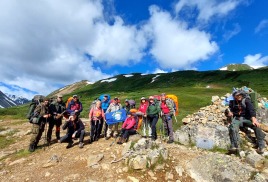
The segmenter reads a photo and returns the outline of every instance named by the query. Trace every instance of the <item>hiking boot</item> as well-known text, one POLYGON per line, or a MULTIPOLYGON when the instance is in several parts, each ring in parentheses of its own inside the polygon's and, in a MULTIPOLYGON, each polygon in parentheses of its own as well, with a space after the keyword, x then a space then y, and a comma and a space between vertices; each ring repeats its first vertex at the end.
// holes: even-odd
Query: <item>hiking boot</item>
POLYGON ((259 154, 263 154, 264 152, 264 148, 260 148, 260 147, 255 151, 259 154))
POLYGON ((166 142, 169 144, 173 143, 174 141, 170 139, 166 142))
POLYGON ((79 142, 79 148, 83 148, 84 144, 83 142, 79 142))
POLYGON ((30 144, 29 147, 28 151, 30 152, 34 152, 35 151, 36 145, 34 144, 30 144))
POLYGON ((127 139, 123 138, 122 137, 122 142, 121 140, 122 144, 126 142, 127 139))
POLYGON ((105 140, 109 140, 111 137, 110 136, 106 136, 105 139, 105 140))
POLYGON ((121 136, 117 142, 117 144, 122 144, 122 140, 123 138, 121 136))
POLYGON ((66 147, 67 149, 72 147, 73 141, 71 141, 71 143, 70 141, 66 147))

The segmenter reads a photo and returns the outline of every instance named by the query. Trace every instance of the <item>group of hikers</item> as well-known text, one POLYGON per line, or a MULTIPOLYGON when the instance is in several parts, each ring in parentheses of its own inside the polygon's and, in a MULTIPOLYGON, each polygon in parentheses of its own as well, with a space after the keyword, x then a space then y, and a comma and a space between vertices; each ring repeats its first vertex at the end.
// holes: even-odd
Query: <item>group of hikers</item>
MULTIPOLYGON (((165 93, 162 93, 158 101, 154 96, 150 96, 149 98, 141 97, 139 108, 136 108, 135 101, 126 99, 123 106, 120 102, 119 97, 114 97, 110 102, 110 95, 104 93, 103 97, 94 101, 89 110, 88 115, 90 123, 90 136, 89 143, 93 143, 103 137, 108 140, 112 137, 116 138, 119 137, 117 144, 121 144, 127 141, 130 135, 139 134, 137 130, 142 126, 142 137, 149 137, 153 140, 157 140, 157 133, 156 126, 159 119, 161 116, 166 135, 169 137, 167 143, 174 143, 172 120, 175 112, 174 103, 172 103, 171 99, 168 99, 165 93), (119 122, 108 122, 109 118, 107 117, 114 117, 118 119, 116 112, 123 111, 124 116, 122 127, 123 128, 119 129, 119 122)), ((73 139, 79 139, 78 147, 83 148, 84 144, 85 130, 85 126, 79 116, 83 110, 83 106, 77 95, 73 95, 71 100, 67 104, 63 102, 62 95, 58 95, 56 100, 52 101, 45 97, 42 102, 38 103, 29 121, 32 123, 32 134, 29 147, 29 151, 32 152, 37 148, 37 145, 44 131, 47 144, 50 145, 52 140, 52 132, 55 125, 56 137, 58 143, 68 142, 67 148, 71 148, 73 145, 73 139), (63 130, 67 130, 66 134, 60 137, 61 125, 63 130), (62 125, 63 117, 66 122, 62 125), (48 123, 48 130, 46 128, 48 123)))
MULTIPOLYGON (((135 101, 126 99, 123 106, 122 106, 118 97, 114 97, 110 102, 110 95, 105 94, 98 99, 96 99, 89 109, 88 115, 90 122, 90 136, 89 143, 97 141, 103 136, 107 141, 112 137, 116 138, 119 137, 117 144, 121 144, 127 141, 130 135, 138 133, 138 130, 141 126, 142 137, 150 137, 152 141, 157 139, 157 131, 156 126, 160 117, 162 120, 165 131, 163 134, 168 135, 168 139, 167 143, 174 143, 172 120, 175 112, 174 105, 164 92, 160 96, 157 100, 153 95, 148 98, 142 97, 140 99, 140 106, 136 109, 135 101), (123 121, 122 127, 119 133, 119 122, 108 122, 109 117, 119 118, 116 114, 109 115, 109 113, 114 113, 123 110, 126 116, 123 121)), ((52 131, 55 125, 56 127, 56 138, 59 143, 66 142, 68 143, 67 148, 73 147, 73 139, 79 139, 79 147, 84 148, 85 127, 79 116, 83 109, 82 103, 79 100, 77 95, 73 95, 71 101, 66 105, 62 99, 62 95, 58 95, 56 100, 50 103, 48 98, 46 98, 36 107, 30 120, 33 125, 32 128, 32 135, 29 147, 29 151, 33 152, 36 148, 39 141, 45 129, 47 122, 48 124, 48 129, 46 133, 46 140, 49 145, 51 141, 52 131), (68 117, 62 127, 63 131, 67 129, 66 135, 60 138, 60 133, 62 122, 64 115, 68 117)), ((238 90, 232 93, 234 99, 229 104, 229 109, 225 116, 230 117, 229 134, 231 145, 229 151, 234 152, 239 151, 241 142, 239 132, 240 130, 244 131, 245 128, 250 128, 254 131, 256 138, 256 144, 257 152, 261 154, 264 153, 265 145, 265 135, 260 128, 260 124, 256 118, 256 111, 250 99, 244 96, 244 92, 238 90)))

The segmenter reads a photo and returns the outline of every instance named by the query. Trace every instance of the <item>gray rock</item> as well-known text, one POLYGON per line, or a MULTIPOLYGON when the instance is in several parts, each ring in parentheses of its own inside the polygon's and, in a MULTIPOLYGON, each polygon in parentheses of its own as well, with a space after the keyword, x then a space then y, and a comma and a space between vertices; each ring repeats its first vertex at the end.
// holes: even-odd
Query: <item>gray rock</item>
POLYGON ((246 157, 246 160, 249 164, 255 168, 262 168, 264 166, 265 158, 260 155, 253 152, 249 153, 246 157))
POLYGON ((103 154, 100 154, 96 155, 92 155, 88 157, 87 162, 87 166, 90 167, 95 166, 93 165, 98 165, 99 161, 101 161, 104 157, 104 155, 103 154))
POLYGON ((136 178, 131 176, 128 176, 127 179, 131 180, 133 182, 138 182, 140 181, 136 178))
POLYGON ((145 155, 139 155, 135 157, 130 159, 129 162, 129 166, 133 169, 137 169, 135 170, 140 169, 146 169, 147 165, 147 160, 145 155))
POLYGON ((220 99, 220 97, 218 96, 212 96, 212 100, 210 101, 214 102, 220 99))
POLYGON ((183 118, 182 121, 183 123, 187 124, 191 122, 191 118, 183 118))
POLYGON ((0 132, 0 136, 5 136, 15 131, 14 129, 8 129, 0 132))
POLYGON ((174 134, 174 141, 176 141, 184 145, 189 145, 190 143, 189 134, 183 131, 179 130, 177 130, 174 134))
POLYGON ((210 116, 206 119, 208 119, 208 121, 213 121, 214 120, 214 116, 210 116))
POLYGON ((159 158, 160 154, 158 150, 156 149, 152 150, 151 149, 148 153, 148 155, 147 155, 150 160, 151 164, 152 165, 156 164, 159 158))
POLYGON ((175 169, 179 176, 182 176, 184 171, 183 167, 179 165, 175 167, 175 169))

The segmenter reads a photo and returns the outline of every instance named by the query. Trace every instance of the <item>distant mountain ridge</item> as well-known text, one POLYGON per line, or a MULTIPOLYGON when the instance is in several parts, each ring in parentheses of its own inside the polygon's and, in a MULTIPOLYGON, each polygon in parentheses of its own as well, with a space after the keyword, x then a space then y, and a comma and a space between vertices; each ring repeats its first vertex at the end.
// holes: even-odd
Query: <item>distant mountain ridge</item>
POLYGON ((11 99, 18 105, 20 105, 30 102, 30 100, 21 96, 12 95, 7 93, 4 94, 9 97, 11 99))
POLYGON ((230 64, 226 65, 226 66, 219 69, 219 70, 226 71, 241 71, 250 70, 254 70, 254 68, 246 64, 230 64))
POLYGON ((25 98, 21 97, 18 97, 14 95, 8 94, 4 94, 4 93, 0 91, 0 108, 5 108, 21 105, 29 102, 29 100, 25 98))

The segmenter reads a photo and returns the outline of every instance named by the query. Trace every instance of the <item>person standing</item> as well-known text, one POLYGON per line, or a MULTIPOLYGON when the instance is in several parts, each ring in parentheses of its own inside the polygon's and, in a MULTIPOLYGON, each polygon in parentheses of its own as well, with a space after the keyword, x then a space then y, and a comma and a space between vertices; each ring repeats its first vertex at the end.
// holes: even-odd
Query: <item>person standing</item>
MULTIPOLYGON (((105 114, 110 104, 110 96, 106 94, 102 97, 104 98, 101 100, 101 107, 103 110, 105 114)), ((106 135, 108 127, 107 123, 102 119, 101 121, 101 125, 99 129, 100 130, 99 133, 101 133, 102 131, 102 127, 103 129, 103 133, 102 136, 106 137, 106 135)))
POLYGON ((91 127, 90 138, 90 143, 91 143, 98 140, 100 136, 101 127, 102 123, 101 121, 105 121, 105 117, 103 109, 101 107, 101 101, 97 101, 95 106, 92 107, 89 113, 89 118, 91 127))
POLYGON ((146 110, 146 114, 143 116, 147 117, 147 120, 152 130, 152 137, 151 135, 152 140, 156 140, 157 138, 156 124, 157 124, 159 117, 160 113, 160 109, 158 104, 156 102, 153 96, 150 96, 149 99, 149 104, 146 110))
POLYGON ((145 117, 146 111, 148 107, 148 102, 147 104, 146 99, 147 98, 143 97, 142 96, 140 104, 139 111, 140 112, 143 114, 142 117, 142 122, 143 136, 147 136, 146 132, 148 128, 148 132, 149 138, 152 134, 152 130, 149 123, 147 119, 147 117, 145 117))
POLYGON ((165 93, 161 94, 161 102, 158 104, 160 104, 162 119, 164 127, 169 137, 169 141, 168 139, 167 143, 173 143, 174 141, 172 121, 172 117, 175 111, 174 110, 171 102, 168 102, 170 101, 166 99, 166 95, 164 94, 165 93))
POLYGON ((78 117, 83 110, 83 107, 81 102, 79 100, 77 95, 73 95, 73 98, 68 105, 67 110, 67 111, 70 115, 74 112, 78 117))
MULTIPOLYGON (((108 126, 106 137, 105 139, 107 140, 111 137, 112 131, 113 133, 113 137, 116 137, 118 134, 118 123, 109 125, 108 126)), ((115 96, 113 103, 110 104, 106 112, 107 113, 117 111, 121 109, 122 109, 122 105, 119 103, 119 99, 116 97, 115 96)))
POLYGON ((45 129, 46 125, 47 122, 51 115, 49 111, 49 99, 47 98, 45 98, 43 102, 38 105, 37 106, 34 111, 34 113, 32 125, 32 135, 30 141, 29 149, 28 149, 30 152, 34 152, 45 129))
POLYGON ((51 113, 53 117, 49 120, 49 125, 47 135, 47 139, 48 143, 50 143, 52 138, 52 131, 54 126, 56 125, 56 136, 58 143, 60 139, 60 127, 62 124, 63 113, 66 111, 65 105, 62 99, 62 95, 58 95, 57 98, 57 100, 52 102, 49 107, 51 113))

